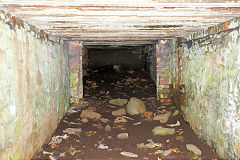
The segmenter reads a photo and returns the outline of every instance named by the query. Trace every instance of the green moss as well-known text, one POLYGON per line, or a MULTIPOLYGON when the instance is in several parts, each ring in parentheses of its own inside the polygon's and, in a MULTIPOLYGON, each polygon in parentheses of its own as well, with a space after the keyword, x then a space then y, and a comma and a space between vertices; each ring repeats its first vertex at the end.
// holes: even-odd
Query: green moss
POLYGON ((159 95, 161 96, 159 97, 164 98, 171 98, 171 95, 166 93, 163 93, 159 95))
POLYGON ((170 72, 170 70, 166 70, 166 72, 165 70, 163 74, 166 76, 168 76, 170 72))
POLYGON ((120 106, 123 106, 128 103, 128 100, 126 99, 113 99, 109 101, 109 104, 120 106))
POLYGON ((152 133, 154 136, 159 135, 161 136, 172 135, 175 133, 175 129, 164 128, 158 129, 157 129, 156 128, 152 130, 152 133))
POLYGON ((22 128, 21 124, 21 120, 18 120, 16 124, 15 130, 14 131, 16 136, 20 136, 21 134, 21 126, 22 128))
POLYGON ((183 136, 182 136, 177 136, 175 139, 180 141, 185 139, 184 138, 183 136))
MULTIPOLYGON (((4 160, 8 160, 9 158, 9 151, 6 151, 5 153, 4 160)), ((1 157, 0 156, 0 158, 1 158, 1 157)))
POLYGON ((171 115, 174 117, 178 115, 179 114, 179 110, 175 110, 173 114, 171 115))
POLYGON ((21 153, 23 153, 19 150, 13 155, 12 160, 20 160, 21 156, 21 153))
POLYGON ((172 106, 171 105, 170 110, 176 109, 176 106, 172 106))

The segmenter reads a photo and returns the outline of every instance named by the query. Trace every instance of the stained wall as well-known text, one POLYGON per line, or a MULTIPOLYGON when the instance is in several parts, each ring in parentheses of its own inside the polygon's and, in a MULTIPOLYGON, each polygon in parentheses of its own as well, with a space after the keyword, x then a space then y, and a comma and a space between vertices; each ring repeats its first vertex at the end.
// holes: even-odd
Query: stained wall
POLYGON ((1 11, 0 14, 0 95, 0 160, 11 159, 17 160, 18 159, 30 159, 33 155, 35 153, 40 151, 42 145, 48 141, 56 128, 58 123, 66 112, 69 104, 69 84, 68 61, 68 50, 63 42, 58 38, 50 36, 36 28, 32 27, 18 19, 16 19, 1 11))
POLYGON ((184 40, 175 40, 178 45, 176 52, 170 56, 173 87, 173 93, 175 101, 181 108, 183 112, 185 120, 189 122, 192 128, 198 135, 201 139, 211 146, 222 159, 240 159, 240 34, 239 25, 240 19, 239 17, 209 28, 202 32, 198 32, 191 34, 184 40))

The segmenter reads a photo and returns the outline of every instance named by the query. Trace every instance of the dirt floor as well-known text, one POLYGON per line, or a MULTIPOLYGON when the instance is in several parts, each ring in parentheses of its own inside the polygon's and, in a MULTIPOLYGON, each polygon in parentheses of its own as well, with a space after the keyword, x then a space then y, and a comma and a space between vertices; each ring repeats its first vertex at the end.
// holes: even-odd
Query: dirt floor
POLYGON ((167 123, 161 123, 157 120, 153 120, 150 116, 151 112, 155 115, 168 112, 174 113, 174 111, 179 109, 173 106, 162 106, 156 99, 155 86, 153 81, 151 80, 148 72, 144 70, 122 70, 118 73, 111 67, 103 67, 98 69, 89 71, 89 76, 84 79, 84 100, 80 106, 71 106, 68 112, 61 121, 49 144, 45 144, 40 154, 33 157, 33 159, 59 159, 86 160, 90 159, 95 160, 142 159, 148 160, 156 159, 154 160, 174 159, 178 160, 185 159, 209 159, 214 160, 219 159, 209 146, 199 139, 190 127, 188 123, 184 121, 181 113, 175 116, 171 115, 167 123), (116 116, 112 116, 112 112, 121 108, 125 108, 126 105, 122 107, 109 104, 109 100, 116 98, 124 98, 129 100, 132 96, 141 99, 144 103, 149 114, 132 116, 128 114, 122 117, 128 122, 122 123, 114 123, 116 116), (175 128, 175 132, 173 135, 159 136, 153 136, 152 131, 156 126, 161 126, 171 128, 175 128), (81 112, 85 109, 89 109, 101 114, 103 119, 90 119, 86 122, 80 118, 81 112), (193 144, 201 151, 201 155, 197 155, 187 149, 185 144, 193 144), (121 133, 126 133, 129 135, 124 139, 120 139, 116 136, 121 133), (127 156, 121 155, 125 152, 135 153, 127 156), (138 158, 130 158, 131 155, 138 158), (105 128, 108 124, 110 128, 105 128), (110 122, 104 122, 108 120, 110 122))

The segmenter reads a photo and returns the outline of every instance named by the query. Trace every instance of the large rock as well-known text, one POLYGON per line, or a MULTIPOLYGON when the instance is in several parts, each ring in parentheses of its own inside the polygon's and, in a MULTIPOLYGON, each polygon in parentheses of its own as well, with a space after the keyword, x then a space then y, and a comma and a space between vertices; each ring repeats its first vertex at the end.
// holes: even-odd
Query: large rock
POLYGON ((109 104, 120 106, 123 106, 128 103, 128 100, 126 99, 113 99, 109 101, 109 104))
POLYGON ((91 110, 83 110, 80 116, 82 118, 96 119, 100 119, 102 116, 102 115, 91 110))
POLYGON ((175 129, 169 128, 165 128, 161 126, 159 126, 155 127, 152 131, 152 132, 154 136, 157 135, 163 136, 167 135, 171 135, 175 133, 175 129))
POLYGON ((126 107, 127 111, 127 113, 129 113, 131 115, 143 114, 146 110, 144 103, 144 102, 139 99, 135 98, 131 98, 126 107))
POLYGON ((159 120, 161 124, 162 123, 167 123, 168 120, 171 115, 171 111, 167 112, 163 114, 160 114, 153 117, 153 120, 159 120))
POLYGON ((197 155, 201 155, 201 150, 194 145, 192 144, 186 144, 187 151, 188 150, 193 152, 193 153, 197 155))
POLYGON ((126 109, 124 108, 114 111, 112 111, 112 115, 115 116, 121 116, 126 115, 126 109))

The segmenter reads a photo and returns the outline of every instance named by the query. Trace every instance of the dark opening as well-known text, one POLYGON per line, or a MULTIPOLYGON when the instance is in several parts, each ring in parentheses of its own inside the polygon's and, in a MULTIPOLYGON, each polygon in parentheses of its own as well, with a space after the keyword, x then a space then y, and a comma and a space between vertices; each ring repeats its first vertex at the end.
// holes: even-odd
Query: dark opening
POLYGON ((153 74, 154 67, 149 67, 154 65, 153 62, 153 50, 149 51, 149 53, 146 52, 146 46, 141 46, 137 47, 132 47, 110 48, 88 48, 85 58, 84 63, 85 63, 84 68, 84 97, 90 97, 100 99, 125 98, 138 97, 136 98, 156 97, 156 88, 153 74))

